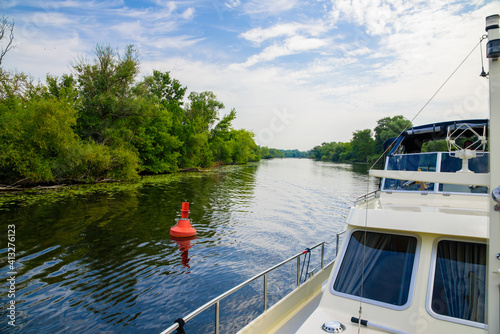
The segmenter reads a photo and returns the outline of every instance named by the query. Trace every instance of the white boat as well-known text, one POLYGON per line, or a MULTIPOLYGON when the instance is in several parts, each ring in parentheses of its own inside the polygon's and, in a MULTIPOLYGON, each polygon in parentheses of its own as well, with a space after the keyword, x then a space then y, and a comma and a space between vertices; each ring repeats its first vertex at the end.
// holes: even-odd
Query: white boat
POLYGON ((371 170, 370 174, 381 179, 381 189, 358 198, 348 217, 344 240, 335 261, 325 266, 304 283, 299 279, 300 253, 286 261, 297 259, 298 288, 267 310, 267 271, 256 276, 239 286, 216 298, 161 333, 170 333, 213 304, 216 310, 215 333, 219 331, 218 302, 239 288, 260 277, 264 278, 264 312, 237 333, 243 334, 252 333, 440 333, 500 333, 500 208, 500 93, 500 15, 486 17, 486 30, 488 34, 487 56, 489 60, 490 102, 490 120, 464 120, 419 126, 409 129, 393 141, 383 170, 371 170), (449 152, 421 152, 425 141, 447 139, 449 152))

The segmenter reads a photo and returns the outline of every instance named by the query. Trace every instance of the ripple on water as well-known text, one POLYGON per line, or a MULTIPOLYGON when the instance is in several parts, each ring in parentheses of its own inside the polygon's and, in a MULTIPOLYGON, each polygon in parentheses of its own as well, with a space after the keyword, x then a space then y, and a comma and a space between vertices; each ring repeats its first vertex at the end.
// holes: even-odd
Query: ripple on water
MULTIPOLYGON (((16 293, 18 333, 117 333, 161 332, 175 320, 261 271, 321 241, 330 241, 342 227, 352 201, 366 190, 366 176, 355 173, 349 165, 337 165, 306 160, 284 159, 222 169, 219 173, 183 175, 171 182, 152 177, 149 183, 120 190, 118 185, 111 191, 100 191, 47 203, 41 202, 28 206, 15 205, 0 213, 0 219, 16 223, 18 256, 16 293), (199 231, 193 240, 171 240, 169 230, 179 216, 182 201, 190 201, 192 225, 199 231)), ((221 333, 233 333, 258 314, 262 308, 262 281, 257 281, 221 303, 221 333)), ((269 275, 269 306, 295 286, 296 264, 292 263, 269 275)), ((213 310, 208 310, 188 323, 194 333, 207 333, 213 330, 213 310)), ((311 266, 319 267, 319 250, 313 250, 311 266)), ((326 247, 326 257, 332 259, 335 251, 334 243, 326 247)), ((0 279, 8 277, 9 268, 5 266, 0 271, 0 279)), ((2 302, 9 299, 3 290, 0 294, 2 302)), ((0 331, 5 332, 9 328, 2 322, 0 331)), ((3 307, 0 316, 5 317, 7 312, 3 307)))

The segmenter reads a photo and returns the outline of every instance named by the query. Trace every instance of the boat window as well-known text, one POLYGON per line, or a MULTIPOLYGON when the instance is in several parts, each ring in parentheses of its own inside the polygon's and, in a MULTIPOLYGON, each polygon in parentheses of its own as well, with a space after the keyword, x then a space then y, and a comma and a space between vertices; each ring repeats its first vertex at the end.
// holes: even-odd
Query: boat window
MULTIPOLYGON (((413 171, 436 172, 437 160, 437 153, 424 153, 422 154, 414 154, 396 155, 388 157, 386 166, 386 170, 409 171, 413 171)), ((434 183, 418 182, 407 180, 385 179, 383 190, 395 190, 418 191, 434 191, 434 183)))
POLYGON ((485 303, 486 281, 486 245, 482 244, 456 241, 443 240, 438 243, 437 250, 431 305, 431 310, 440 315, 466 320, 483 323, 485 322, 485 303))
MULTIPOLYGON (((449 184, 439 184, 439 191, 444 192, 481 193, 488 193, 488 187, 486 186, 463 185, 449 184)), ((442 153, 441 161, 440 172, 456 172, 462 169, 462 160, 459 158, 453 157, 448 153, 442 153)), ((488 160, 490 155, 487 152, 482 156, 470 159, 468 166, 469 170, 475 173, 489 173, 489 164, 488 160)))
POLYGON ((333 289, 338 292, 359 297, 363 294, 362 298, 398 306, 404 306, 408 301, 413 269, 416 254, 417 238, 409 236, 394 235, 371 232, 355 231, 351 236, 341 265, 334 284, 333 289))

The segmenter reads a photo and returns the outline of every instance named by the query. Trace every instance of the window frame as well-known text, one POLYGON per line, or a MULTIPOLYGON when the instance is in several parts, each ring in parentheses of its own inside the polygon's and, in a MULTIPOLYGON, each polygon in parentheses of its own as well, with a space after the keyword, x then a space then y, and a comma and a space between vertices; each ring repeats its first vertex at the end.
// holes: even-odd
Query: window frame
POLYGON ((370 304, 394 310, 404 310, 409 308, 413 302, 416 280, 420 257, 421 247, 422 240, 418 234, 390 231, 384 231, 368 229, 352 229, 350 232, 336 261, 339 261, 335 268, 333 275, 333 278, 329 287, 330 292, 335 295, 357 301, 361 301, 364 303, 370 304), (334 287, 337 278, 342 264, 353 233, 358 232, 370 232, 390 235, 412 237, 416 239, 416 243, 414 259, 409 286, 407 302, 402 305, 396 305, 376 300, 336 291, 334 287))
MULTIPOLYGON (((428 314, 437 319, 458 324, 471 326, 472 327, 484 329, 488 329, 487 323, 483 323, 454 317, 440 314, 436 313, 432 308, 432 301, 434 286, 434 280, 436 271, 437 255, 437 250, 439 242, 444 241, 471 243, 482 244, 487 246, 487 244, 484 240, 478 239, 454 238, 443 236, 435 239, 433 243, 432 248, 429 272, 428 283, 425 306, 428 314)), ((486 274, 488 273, 488 269, 486 267, 486 274)), ((485 286, 487 290, 487 281, 485 286)), ((488 256, 486 250, 486 257, 488 256)), ((486 310, 486 304, 485 306, 485 312, 486 310)))

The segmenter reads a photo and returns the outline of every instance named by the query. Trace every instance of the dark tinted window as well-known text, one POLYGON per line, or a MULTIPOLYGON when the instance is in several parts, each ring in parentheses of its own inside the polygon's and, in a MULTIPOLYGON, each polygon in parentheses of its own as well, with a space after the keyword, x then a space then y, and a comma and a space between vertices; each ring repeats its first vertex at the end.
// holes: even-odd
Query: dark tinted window
POLYGON ((360 296, 369 299, 398 306, 405 305, 408 300, 413 267, 415 256, 417 241, 415 237, 385 234, 372 232, 356 231, 351 235, 348 246, 334 284, 334 290, 355 296, 360 296))
POLYGON ((486 263, 486 245, 482 244, 443 240, 438 243, 432 300, 431 305, 432 310, 438 314, 466 320, 484 323, 485 319, 486 263))

